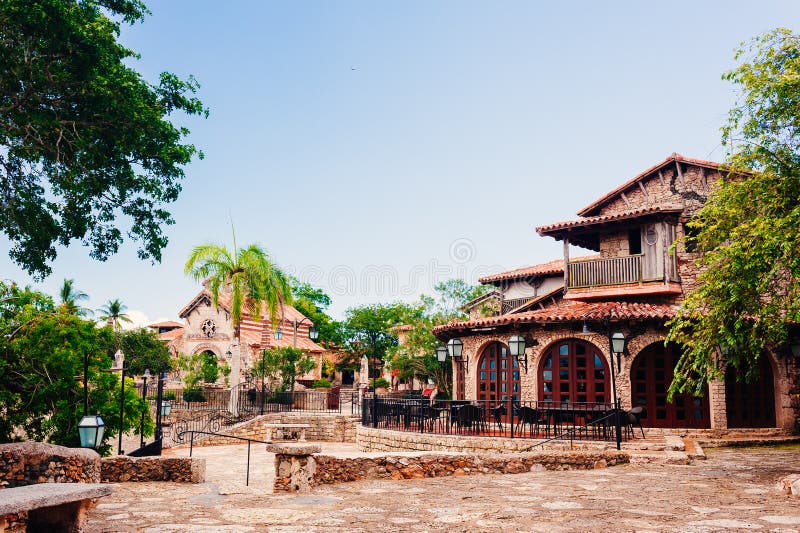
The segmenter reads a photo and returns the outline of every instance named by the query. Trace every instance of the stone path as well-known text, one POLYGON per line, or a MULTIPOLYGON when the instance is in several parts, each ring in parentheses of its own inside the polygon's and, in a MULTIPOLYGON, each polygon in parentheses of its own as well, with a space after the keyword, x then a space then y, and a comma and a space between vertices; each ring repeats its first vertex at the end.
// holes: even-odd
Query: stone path
MULTIPOLYGON (((113 496, 105 498, 90 512, 88 532, 132 531, 156 532, 173 531, 225 532, 254 531, 428 531, 445 532, 488 531, 672 531, 695 532, 728 531, 800 532, 800 501, 776 490, 776 482, 783 476, 800 470, 800 447, 707 450, 708 459, 689 466, 658 464, 634 464, 592 471, 540 471, 525 474, 477 476, 398 481, 367 481, 320 487, 308 495, 274 495, 270 493, 272 460, 261 447, 253 447, 253 466, 258 469, 251 473, 251 488, 244 487, 245 450, 240 446, 196 449, 196 454, 208 457, 208 483, 197 485, 158 483, 132 483, 116 485, 113 496)), ((351 448, 323 443, 329 451, 345 452, 351 448)))

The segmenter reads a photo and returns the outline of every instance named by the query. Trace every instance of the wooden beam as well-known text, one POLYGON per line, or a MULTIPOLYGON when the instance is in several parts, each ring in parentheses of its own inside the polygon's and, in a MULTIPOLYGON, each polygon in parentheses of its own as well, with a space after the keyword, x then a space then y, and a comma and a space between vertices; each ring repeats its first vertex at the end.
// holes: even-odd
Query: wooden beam
POLYGON ((625 203, 628 208, 632 207, 629 200, 623 191, 621 194, 621 196, 625 203))
POLYGON ((680 162, 676 161, 676 164, 677 174, 682 185, 685 189, 686 185, 683 174, 681 169, 680 162))
POLYGON ((707 178, 705 170, 705 168, 701 167, 700 169, 702 184, 704 192, 708 193, 708 185, 707 178))
POLYGON ((563 250, 564 272, 564 287, 566 291, 569 286, 569 239, 565 238, 563 242, 563 250))
POLYGON ((665 179, 663 175, 662 170, 659 169, 658 174, 662 186, 666 185, 665 180, 665 179))
POLYGON ((643 194, 646 199, 649 199, 649 195, 642 181, 639 181, 638 183, 639 187, 643 194))

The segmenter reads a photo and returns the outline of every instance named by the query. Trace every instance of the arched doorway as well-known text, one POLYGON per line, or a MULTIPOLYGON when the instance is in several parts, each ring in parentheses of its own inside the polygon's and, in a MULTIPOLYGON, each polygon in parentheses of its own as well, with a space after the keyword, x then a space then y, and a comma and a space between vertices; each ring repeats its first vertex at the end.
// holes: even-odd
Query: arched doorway
POLYGON ((464 400, 466 396, 465 393, 465 382, 466 380, 464 364, 460 363, 455 363, 454 366, 455 388, 454 393, 454 399, 459 400, 464 400))
POLYGON ((553 344, 541 359, 538 370, 539 392, 539 400, 544 402, 577 403, 609 403, 611 398, 609 369, 604 357, 597 347, 586 341, 575 339, 564 339, 553 344))
POLYGON ((708 397, 708 388, 705 384, 703 397, 696 397, 690 394, 675 394, 671 402, 667 401, 668 391, 673 379, 675 366, 681 354, 679 346, 671 343, 665 347, 660 341, 648 346, 639 353, 631 367, 632 405, 644 407, 647 415, 641 419, 642 426, 653 427, 680 428, 710 428, 710 417, 708 397))
POLYGON ((748 383, 736 381, 736 371, 732 366, 726 370, 725 381, 727 423, 729 428, 775 427, 776 423, 775 410, 774 381, 772 368, 766 356, 762 356, 760 360, 758 378, 748 383))
POLYGON ((477 397, 478 401, 498 402, 506 402, 510 399, 514 401, 520 401, 520 374, 517 359, 511 356, 506 345, 499 342, 493 342, 485 347, 478 362, 477 397))

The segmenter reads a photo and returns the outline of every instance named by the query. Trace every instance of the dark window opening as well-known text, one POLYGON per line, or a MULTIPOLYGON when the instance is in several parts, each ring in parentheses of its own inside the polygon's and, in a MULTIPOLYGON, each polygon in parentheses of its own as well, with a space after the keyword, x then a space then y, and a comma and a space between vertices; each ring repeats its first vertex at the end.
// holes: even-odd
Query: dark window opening
POLYGON ((697 228, 692 227, 687 223, 683 223, 683 230, 685 238, 684 241, 686 252, 691 253, 699 252, 699 248, 697 243, 696 238, 699 232, 697 228))
POLYGON ((631 255, 642 254, 641 239, 641 234, 639 229, 632 229, 628 231, 629 250, 629 254, 631 255))

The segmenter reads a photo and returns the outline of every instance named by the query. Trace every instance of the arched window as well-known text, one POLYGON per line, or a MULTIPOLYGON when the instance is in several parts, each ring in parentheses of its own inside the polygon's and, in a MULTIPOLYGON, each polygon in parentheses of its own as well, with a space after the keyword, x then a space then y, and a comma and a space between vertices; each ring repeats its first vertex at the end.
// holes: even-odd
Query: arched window
POLYGON ((545 402, 574 403, 610 403, 609 371, 604 357, 598 348, 587 342, 575 339, 565 339, 555 343, 549 348, 541 359, 538 372, 539 392, 539 400, 545 402))
POLYGON ((507 346, 498 342, 494 342, 485 347, 480 357, 478 365, 477 394, 477 400, 495 402, 500 401, 505 402, 509 400, 520 401, 520 374, 517 360, 509 354, 507 346))

